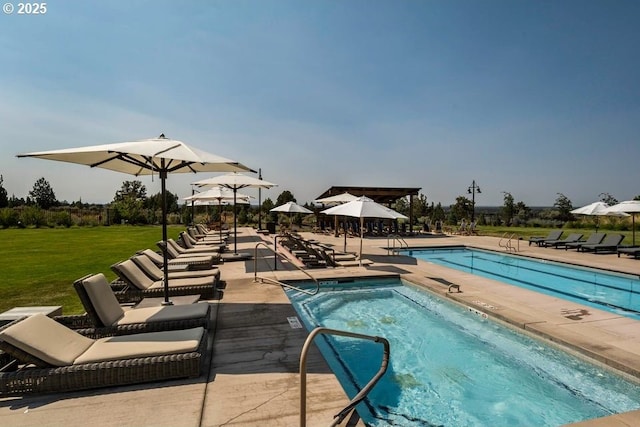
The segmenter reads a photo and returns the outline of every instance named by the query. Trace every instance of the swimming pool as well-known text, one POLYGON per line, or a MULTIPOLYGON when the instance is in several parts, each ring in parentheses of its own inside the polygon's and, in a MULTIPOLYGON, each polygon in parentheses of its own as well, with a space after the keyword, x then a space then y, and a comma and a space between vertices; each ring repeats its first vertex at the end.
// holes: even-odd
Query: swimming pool
MULTIPOLYGON (((320 326, 386 337, 391 343, 390 368, 365 401, 358 406, 358 412, 368 426, 559 426, 567 423, 629 411, 640 407, 640 387, 602 369, 572 357, 565 353, 441 299, 397 279, 377 279, 343 283, 323 283, 319 293, 313 296, 290 290, 286 292, 308 330, 320 326)), ((347 338, 321 336, 315 340, 349 397, 353 397, 377 371, 381 358, 380 346, 347 338)))
POLYGON ((640 276, 610 273, 601 270, 520 256, 469 248, 456 247, 455 248, 421 249, 406 250, 401 253, 419 259, 539 292, 636 319, 640 319, 640 276))

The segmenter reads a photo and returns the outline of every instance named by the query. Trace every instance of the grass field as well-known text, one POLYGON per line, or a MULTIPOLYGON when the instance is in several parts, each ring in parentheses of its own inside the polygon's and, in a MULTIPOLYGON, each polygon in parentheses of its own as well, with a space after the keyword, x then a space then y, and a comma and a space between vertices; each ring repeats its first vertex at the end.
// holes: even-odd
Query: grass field
MULTIPOLYGON (((110 271, 110 265, 132 256, 136 251, 147 248, 157 249, 156 242, 162 239, 162 231, 160 226, 111 226, 109 227, 93 227, 49 229, 8 229, 0 230, 0 237, 3 242, 0 248, 0 270, 2 274, 2 283, 0 287, 0 312, 19 306, 50 305, 62 305, 64 314, 78 314, 84 311, 72 285, 73 281, 85 275, 93 273, 104 273, 110 281, 115 278, 115 274, 110 271)), ((169 226, 169 237, 176 239, 180 230, 184 230, 184 226, 169 226)))
MULTIPOLYGON (((111 226, 105 227, 63 228, 57 229, 0 229, 0 237, 3 243, 0 249, 0 270, 3 280, 0 286, 0 312, 19 306, 50 305, 62 305, 64 314, 78 314, 84 311, 72 285, 73 281, 88 274, 103 272, 110 281, 116 277, 110 269, 111 265, 133 255, 136 251, 147 248, 157 249, 156 242, 161 239, 161 228, 157 226, 111 226)), ((479 227, 479 234, 501 236, 505 233, 514 233, 526 240, 533 235, 546 236, 551 229, 541 228, 517 228, 479 227)), ((180 231, 184 230, 184 226, 169 226, 169 237, 176 239, 180 231)), ((626 236, 623 244, 631 245, 631 232, 623 232, 602 230, 606 233, 620 233, 626 236)), ((583 232, 586 236, 592 233, 594 229, 574 230, 566 229, 565 236, 572 232, 583 232)))

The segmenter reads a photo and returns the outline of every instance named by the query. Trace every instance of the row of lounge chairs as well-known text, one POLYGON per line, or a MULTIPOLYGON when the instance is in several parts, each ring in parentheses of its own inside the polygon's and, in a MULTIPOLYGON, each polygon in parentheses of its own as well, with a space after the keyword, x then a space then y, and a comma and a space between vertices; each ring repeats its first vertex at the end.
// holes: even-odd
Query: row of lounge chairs
POLYGON ((285 233, 279 236, 279 242, 284 247, 293 255, 304 264, 306 268, 320 268, 344 266, 352 264, 356 259, 356 255, 350 253, 336 252, 334 248, 313 240, 308 240, 303 238, 299 235, 292 233, 285 233))
POLYGON ((619 258, 621 253, 631 255, 637 258, 640 253, 640 247, 620 246, 625 237, 620 234, 593 233, 585 240, 583 240, 583 234, 579 233, 573 233, 563 239, 559 238, 562 236, 562 230, 553 230, 547 237, 540 236, 536 236, 529 238, 529 245, 534 244, 543 247, 550 247, 558 249, 563 248, 566 250, 571 249, 575 249, 580 252, 591 252, 596 253, 600 252, 617 253, 619 258))
MULTIPOLYGON (((163 296, 161 263, 164 257, 148 248, 111 267, 119 274, 119 279, 110 284, 102 273, 88 275, 75 281, 73 285, 86 311, 83 315, 49 317, 39 314, 17 320, 0 328, 0 396, 67 391, 197 376, 202 374, 207 345, 207 330, 211 324, 211 306, 207 303, 141 307, 131 306, 131 302, 138 302, 144 298, 163 296)), ((213 297, 220 282, 220 271, 213 265, 219 252, 201 245, 211 252, 176 256, 169 275, 170 295, 197 295, 207 298, 213 297)), ((222 250, 222 245, 217 244, 217 251, 222 250)))

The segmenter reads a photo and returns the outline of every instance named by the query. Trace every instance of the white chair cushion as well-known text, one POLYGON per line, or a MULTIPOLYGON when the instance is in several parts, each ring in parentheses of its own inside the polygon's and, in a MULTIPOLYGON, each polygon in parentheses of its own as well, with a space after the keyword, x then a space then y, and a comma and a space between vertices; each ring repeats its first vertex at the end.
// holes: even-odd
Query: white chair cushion
POLYGON ((124 316, 124 312, 110 286, 105 276, 101 273, 91 276, 83 280, 82 284, 90 299, 93 306, 99 318, 106 327, 114 324, 124 316))
POLYGON ((83 336, 48 317, 43 314, 36 314, 0 332, 1 339, 26 352, 54 366, 69 366, 83 353, 94 344, 95 340, 83 336))
POLYGON ((190 319, 203 317, 207 314, 208 308, 208 304, 205 303, 201 304, 190 304, 155 307, 149 307, 133 309, 124 312, 124 316, 116 324, 121 325, 137 323, 143 323, 159 321, 166 321, 190 319))
POLYGON ((183 330, 155 332, 111 337, 99 339, 86 351, 75 360, 74 364, 93 363, 107 361, 176 354, 193 352, 197 350, 201 339, 206 330, 201 327, 183 330))

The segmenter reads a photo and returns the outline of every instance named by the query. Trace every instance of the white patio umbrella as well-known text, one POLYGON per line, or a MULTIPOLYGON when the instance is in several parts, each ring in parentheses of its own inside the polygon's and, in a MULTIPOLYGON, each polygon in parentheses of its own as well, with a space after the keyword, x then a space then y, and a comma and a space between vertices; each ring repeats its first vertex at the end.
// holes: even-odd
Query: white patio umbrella
MULTIPOLYGON (((143 175, 159 175, 161 182, 162 206, 162 237, 166 247, 167 235, 166 212, 166 179, 168 174, 173 173, 254 171, 235 161, 191 147, 181 141, 167 138, 163 134, 156 138, 66 149, 20 154, 16 157, 32 157, 81 164, 93 167, 97 167, 138 176, 143 175)), ((164 264, 164 284, 165 304, 171 304, 168 294, 169 285, 166 248, 163 252, 164 264)))
POLYGON ((194 185, 201 187, 224 187, 233 191, 234 195, 234 206, 233 210, 234 216, 234 254, 237 255, 237 224, 236 205, 235 201, 237 197, 237 190, 244 188, 271 188, 278 185, 267 181, 235 172, 201 180, 191 183, 194 185))
MULTIPOLYGON (((185 201, 191 201, 194 205, 203 204, 208 204, 213 205, 216 201, 221 209, 221 204, 230 204, 234 199, 234 194, 232 190, 224 187, 216 187, 209 190, 189 196, 184 198, 185 201)), ((251 196, 243 194, 236 194, 236 203, 249 204, 251 196)), ((220 227, 220 240, 222 240, 222 227, 220 227)))
MULTIPOLYGON (((349 202, 354 200, 358 198, 358 197, 347 192, 336 195, 314 200, 314 202, 326 205, 333 206, 340 204, 349 202)), ((335 237, 338 237, 338 216, 335 216, 334 231, 335 229, 335 237)), ((346 226, 346 219, 344 222, 345 233, 344 240, 344 251, 346 252, 347 241, 346 226)))
POLYGON ((360 265, 362 265, 362 250, 363 238, 364 218, 402 219, 407 219, 407 217, 391 209, 377 203, 364 195, 350 202, 327 209, 321 212, 330 215, 341 215, 360 218, 360 265))
POLYGON ((569 211, 573 214, 582 215, 595 216, 595 228, 597 233, 599 222, 599 216, 629 216, 622 212, 608 212, 609 205, 601 201, 598 201, 582 207, 569 211))
POLYGON ((632 215, 632 234, 633 238, 632 245, 635 246, 635 215, 640 212, 640 200, 627 200, 612 206, 607 209, 607 213, 611 214, 620 213, 624 213, 632 215))
POLYGON ((292 201, 291 201, 284 204, 271 209, 270 212, 281 212, 290 214, 290 221, 292 226, 292 221, 294 213, 308 214, 312 214, 312 211, 292 201))

